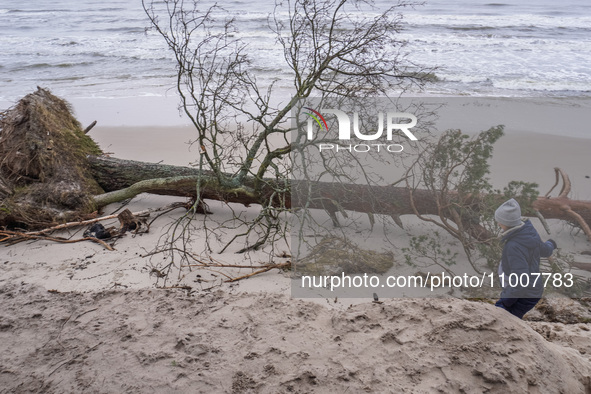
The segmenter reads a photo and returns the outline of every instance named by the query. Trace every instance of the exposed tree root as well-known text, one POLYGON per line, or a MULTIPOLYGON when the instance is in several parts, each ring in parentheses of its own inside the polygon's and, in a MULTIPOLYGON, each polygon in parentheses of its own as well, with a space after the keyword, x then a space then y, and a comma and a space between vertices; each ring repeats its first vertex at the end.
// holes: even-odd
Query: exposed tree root
POLYGON ((571 191, 572 184, 568 175, 561 168, 555 168, 556 181, 554 185, 545 196, 537 199, 533 204, 533 208, 541 214, 547 219, 550 218, 566 220, 580 227, 591 243, 591 201, 585 201, 569 200, 568 195, 571 191), (550 197, 551 193, 561 181, 562 179, 562 189, 557 197, 550 197))

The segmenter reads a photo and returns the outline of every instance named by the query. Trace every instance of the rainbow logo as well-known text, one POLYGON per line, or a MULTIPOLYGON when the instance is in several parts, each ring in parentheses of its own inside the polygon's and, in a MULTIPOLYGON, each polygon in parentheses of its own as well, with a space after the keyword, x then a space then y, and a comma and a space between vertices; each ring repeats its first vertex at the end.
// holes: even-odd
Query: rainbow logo
POLYGON ((324 124, 324 127, 326 131, 328 131, 328 127, 326 122, 322 115, 317 111, 313 109, 308 107, 303 107, 306 109, 312 112, 313 113, 305 112, 304 113, 310 116, 316 121, 320 128, 321 130, 322 128, 322 124, 324 124))

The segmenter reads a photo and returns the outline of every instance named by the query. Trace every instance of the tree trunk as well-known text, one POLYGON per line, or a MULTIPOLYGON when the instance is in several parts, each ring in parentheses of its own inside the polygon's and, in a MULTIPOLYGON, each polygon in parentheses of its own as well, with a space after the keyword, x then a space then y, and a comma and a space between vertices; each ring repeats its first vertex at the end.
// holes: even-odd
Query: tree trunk
POLYGON ((105 194, 95 196, 95 201, 99 207, 115 202, 130 198, 141 193, 147 193, 196 198, 197 192, 196 182, 200 181, 201 198, 246 204, 262 203, 271 191, 270 187, 258 194, 253 192, 254 178, 249 178, 249 183, 236 189, 221 186, 211 171, 200 171, 194 168, 158 164, 119 159, 102 156, 88 156, 88 161, 93 175, 99 185, 104 185, 105 194))

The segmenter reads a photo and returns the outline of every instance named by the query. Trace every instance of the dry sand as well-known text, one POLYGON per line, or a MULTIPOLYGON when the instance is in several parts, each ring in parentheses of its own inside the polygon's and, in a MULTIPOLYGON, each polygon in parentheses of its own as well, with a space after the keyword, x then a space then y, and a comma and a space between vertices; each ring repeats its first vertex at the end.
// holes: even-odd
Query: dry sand
POLYGON ((512 317, 492 305, 453 299, 424 300, 389 300, 381 304, 360 304, 343 311, 336 311, 317 304, 268 293, 247 293, 232 295, 222 289, 203 294, 188 295, 181 291, 154 290, 110 291, 79 293, 49 293, 40 287, 15 283, 1 287, 0 296, 3 312, 0 334, 1 363, 0 386, 6 392, 81 393, 347 393, 452 392, 475 393, 584 393, 591 389, 589 356, 580 352, 589 349, 587 325, 568 327, 547 324, 538 328, 544 335, 538 334, 528 323, 512 317))
MULTIPOLYGON (((9 248, 0 247, 0 393, 83 393, 346 393, 371 392, 456 393, 591 393, 591 310, 568 300, 549 300, 529 314, 529 321, 521 321, 489 304, 449 298, 431 299, 390 299, 378 304, 363 300, 303 300, 291 299, 289 274, 272 271, 235 284, 225 284, 223 274, 235 275, 240 272, 194 271, 178 280, 193 290, 155 288, 163 283, 149 272, 161 263, 162 256, 142 257, 154 248, 180 211, 158 218, 147 235, 128 235, 117 241, 114 253, 92 243, 65 245, 44 242, 22 243, 9 248)), ((542 193, 554 184, 553 167, 562 167, 574 181, 572 198, 591 200, 591 171, 588 166, 591 139, 547 135, 525 131, 510 133, 497 144, 492 164, 495 186, 499 187, 513 179, 539 182, 542 193)), ((190 150, 177 148, 192 137, 188 128, 96 128, 91 133, 104 149, 122 158, 186 165, 195 158, 190 150)), ((289 260, 270 254, 268 249, 246 256, 233 253, 239 245, 225 254, 205 253, 220 262, 260 264, 272 260, 278 263, 289 260)), ((561 248, 576 253, 591 249, 585 238, 559 223, 550 223, 561 248)), ((176 199, 141 195, 128 206, 133 211, 165 205, 176 199)), ((224 220, 229 208, 212 202, 212 220, 224 220)), ((204 235, 198 228, 193 237, 195 250, 203 249, 204 235)), ((233 207, 249 214, 255 208, 233 207)), ((288 250, 287 245, 277 245, 278 251, 288 250)), ((109 206, 105 214, 120 207, 109 206)))

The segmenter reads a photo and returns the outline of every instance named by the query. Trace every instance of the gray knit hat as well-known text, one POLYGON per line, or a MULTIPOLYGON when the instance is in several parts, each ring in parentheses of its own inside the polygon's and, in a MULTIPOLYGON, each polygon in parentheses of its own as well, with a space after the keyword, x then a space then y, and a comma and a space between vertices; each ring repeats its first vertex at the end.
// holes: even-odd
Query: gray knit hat
POLYGON ((516 200, 512 198, 501 205, 495 212, 495 220, 499 223, 504 225, 508 227, 513 227, 521 225, 521 212, 519 204, 516 200))

